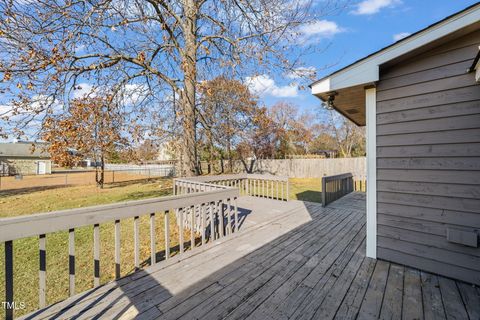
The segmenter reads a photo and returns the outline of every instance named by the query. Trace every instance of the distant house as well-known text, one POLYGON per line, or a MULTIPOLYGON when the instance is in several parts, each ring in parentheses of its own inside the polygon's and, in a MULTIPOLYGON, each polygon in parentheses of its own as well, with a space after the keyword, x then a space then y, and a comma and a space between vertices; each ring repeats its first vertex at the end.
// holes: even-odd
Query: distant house
POLYGON ((370 55, 312 84, 312 94, 360 126, 366 126, 367 148, 367 256, 391 261, 480 285, 480 83, 480 3, 466 9, 370 55))
POLYGON ((25 175, 33 175, 37 174, 41 175, 46 174, 51 174, 51 158, 47 151, 43 151, 43 145, 39 143, 25 142, 17 142, 15 143, 0 143, 0 175, 4 176, 20 174, 25 175))

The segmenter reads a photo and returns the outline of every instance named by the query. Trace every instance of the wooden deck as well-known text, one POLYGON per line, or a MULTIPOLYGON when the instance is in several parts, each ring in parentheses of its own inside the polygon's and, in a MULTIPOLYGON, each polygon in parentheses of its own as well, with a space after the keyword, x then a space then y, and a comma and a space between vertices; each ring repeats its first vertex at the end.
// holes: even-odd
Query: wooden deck
POLYGON ((323 208, 318 204, 296 201, 284 202, 248 197, 239 198, 239 205, 242 209, 242 232, 192 251, 182 256, 162 262, 130 276, 74 297, 33 314, 28 318, 85 319, 221 319, 376 319, 480 319, 480 289, 467 284, 383 261, 365 258, 365 194, 353 193, 323 208))

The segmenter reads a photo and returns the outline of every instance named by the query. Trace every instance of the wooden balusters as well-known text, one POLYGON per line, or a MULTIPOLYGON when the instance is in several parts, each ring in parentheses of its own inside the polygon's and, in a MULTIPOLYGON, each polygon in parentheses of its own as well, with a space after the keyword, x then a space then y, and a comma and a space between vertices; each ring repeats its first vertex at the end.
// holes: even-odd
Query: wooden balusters
POLYGON ((151 261, 151 265, 155 264, 156 262, 156 238, 155 219, 155 213, 151 213, 150 216, 150 245, 151 261))
POLYGON ((235 232, 238 232, 239 227, 238 214, 237 202, 237 198, 234 198, 234 212, 235 228, 235 232))
POLYGON ((13 241, 6 241, 5 244, 5 303, 7 303, 6 310, 5 309, 6 315, 6 320, 13 320, 13 312, 14 308, 13 307, 14 299, 13 264, 13 241))
POLYGON ((69 295, 72 296, 75 294, 75 242, 75 233, 73 228, 69 230, 69 295))
POLYGON ((190 215, 191 213, 190 220, 190 249, 192 250, 195 246, 195 221, 196 209, 194 205, 193 204, 190 208, 190 215))
POLYGON ((214 211, 214 207, 215 203, 214 202, 210 202, 209 207, 210 226, 210 241, 216 240, 215 239, 215 228, 214 211))
POLYGON ((287 179, 286 184, 286 199, 284 200, 289 201, 289 182, 287 179))
POLYGON ((94 250, 93 249, 94 261, 94 287, 98 287, 100 284, 100 233, 99 224, 95 224, 93 230, 94 250))
POLYGON ((178 211, 177 219, 179 226, 179 239, 180 253, 183 253, 184 251, 184 220, 183 222, 184 217, 183 213, 184 209, 183 208, 179 208, 178 211))
POLYGON ((137 216, 135 216, 133 221, 134 235, 134 265, 136 270, 138 270, 140 267, 139 244, 140 246, 139 235, 139 217, 137 216))
POLYGON ((226 207, 227 221, 227 230, 226 230, 228 235, 232 234, 232 224, 231 220, 232 210, 232 206, 231 199, 227 199, 226 207))
POLYGON ((114 238, 115 244, 115 250, 114 248, 115 254, 115 279, 119 279, 121 275, 120 254, 120 220, 115 220, 114 228, 115 240, 114 238))
POLYGON ((217 206, 219 223, 219 229, 218 234, 219 232, 219 236, 221 239, 224 235, 224 217, 223 202, 221 201, 219 201, 217 206))
POLYGON ((39 235, 39 307, 42 308, 46 306, 46 238, 45 234, 41 234, 43 235, 39 235))
POLYGON ((206 218, 205 205, 203 204, 202 203, 200 207, 201 223, 201 244, 204 245, 205 245, 206 240, 205 236, 206 222, 206 218))
POLYGON ((166 210, 164 213, 164 219, 165 239, 165 259, 169 259, 170 255, 170 234, 169 215, 169 210, 166 210))

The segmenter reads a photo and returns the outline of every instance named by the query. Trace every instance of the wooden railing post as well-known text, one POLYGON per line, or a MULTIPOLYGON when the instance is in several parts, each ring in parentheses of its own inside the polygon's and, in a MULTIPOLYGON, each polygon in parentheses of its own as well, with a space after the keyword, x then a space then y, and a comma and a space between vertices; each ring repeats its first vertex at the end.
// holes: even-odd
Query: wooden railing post
POLYGON ((14 299, 13 266, 13 241, 6 241, 4 245, 5 245, 5 304, 6 302, 5 311, 5 316, 6 320, 13 320, 14 303, 14 299))
POLYGON ((289 201, 289 180, 287 176, 286 185, 286 190, 287 188, 286 193, 286 201, 289 201))
POLYGON ((235 196, 234 201, 234 211, 235 227, 235 232, 238 232, 239 227, 238 214, 237 202, 237 198, 235 196))
POLYGON ((200 207, 201 223, 201 244, 204 245, 205 245, 206 240, 205 236, 206 222, 206 218, 205 205, 203 204, 202 203, 200 207))
POLYGON ((231 220, 232 210, 232 206, 231 199, 227 199, 227 219, 227 233, 228 235, 232 234, 232 225, 231 220))
POLYGON ((190 249, 192 250, 195 246, 195 218, 196 210, 195 206, 192 205, 190 208, 190 212, 191 216, 190 222, 191 226, 190 227, 190 249))
POLYGON ((327 189, 326 178, 324 177, 322 177, 322 206, 325 207, 326 205, 326 196, 327 192, 326 187, 327 189))
POLYGON ((164 218, 165 238, 165 259, 169 259, 170 255, 170 232, 169 217, 170 211, 168 210, 167 209, 164 213, 164 218))
POLYGON ((155 218, 155 213, 151 213, 150 216, 150 241, 151 261, 151 265, 155 264, 156 262, 156 237, 155 218))
POLYGON ((75 295, 75 235, 73 227, 72 229, 69 229, 69 295, 71 296, 75 295))
POLYGON ((224 235, 224 216, 223 207, 223 203, 224 202, 220 201, 218 203, 218 210, 219 228, 219 236, 221 239, 224 235))
POLYGON ((210 229, 210 241, 216 240, 215 239, 215 228, 214 211, 214 207, 215 203, 214 202, 210 202, 209 207, 210 229))
POLYGON ((180 253, 183 253, 184 251, 184 217, 183 213, 184 209, 183 208, 179 208, 178 211, 178 217, 177 217, 179 224, 179 239, 180 253))
POLYGON ((95 224, 94 227, 93 232, 94 248, 93 253, 94 257, 94 287, 98 287, 100 284, 100 235, 99 224, 95 224))
POLYGON ((46 238, 45 234, 41 234, 43 235, 39 235, 39 307, 43 309, 46 305, 46 238))
POLYGON ((120 222, 119 220, 115 220, 114 231, 115 237, 114 241, 115 241, 115 279, 119 279, 121 274, 120 259, 120 222))
POLYGON ((134 266, 137 271, 140 267, 139 244, 140 246, 139 239, 139 217, 137 216, 135 216, 133 221, 134 235, 134 266))

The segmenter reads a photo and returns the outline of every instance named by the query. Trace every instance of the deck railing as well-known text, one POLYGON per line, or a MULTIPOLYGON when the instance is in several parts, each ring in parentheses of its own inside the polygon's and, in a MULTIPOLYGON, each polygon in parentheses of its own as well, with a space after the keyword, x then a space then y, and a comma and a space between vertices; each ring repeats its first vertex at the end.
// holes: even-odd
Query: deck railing
POLYGON ((256 174, 233 174, 229 175, 222 175, 202 176, 174 179, 174 192, 178 193, 201 192, 203 187, 202 184, 208 184, 210 188, 214 188, 214 186, 226 188, 238 188, 241 195, 245 195, 272 199, 276 200, 289 201, 289 182, 288 177, 270 175, 256 174))
POLYGON ((179 239, 179 253, 184 253, 184 227, 182 223, 184 214, 199 219, 201 242, 196 245, 194 230, 191 230, 190 249, 227 235, 238 230, 238 222, 236 200, 239 196, 239 189, 222 187, 215 184, 189 182, 188 187, 192 190, 199 190, 203 192, 184 192, 185 184, 178 179, 177 190, 182 190, 173 196, 164 197, 68 210, 0 219, 0 241, 5 243, 5 291, 6 319, 12 319, 14 307, 14 266, 13 249, 15 240, 30 237, 38 237, 39 259, 38 263, 39 281, 39 308, 47 306, 46 287, 46 258, 48 254, 46 250, 46 241, 51 233, 68 230, 69 280, 69 296, 75 295, 75 229, 93 225, 93 266, 92 274, 94 287, 100 286, 100 225, 109 222, 114 222, 114 249, 115 277, 120 278, 121 272, 120 220, 133 218, 134 254, 135 270, 140 268, 140 258, 139 217, 149 214, 151 264, 156 264, 156 238, 155 215, 164 215, 165 253, 165 260, 171 257, 169 212, 173 210, 180 216, 178 228, 179 239), (228 225, 225 230, 223 224, 224 219, 228 221, 228 225))
POLYGON ((340 198, 349 193, 354 191, 354 183, 353 176, 350 172, 345 174, 336 175, 330 176, 326 176, 322 177, 322 206, 326 206, 330 203, 340 198))
MULTIPOLYGON (((281 177, 270 175, 248 174, 233 174, 229 175, 200 176, 179 178, 174 179, 174 194, 182 194, 199 193, 214 190, 224 190, 234 188, 239 191, 239 195, 246 195, 286 201, 288 201, 289 186, 287 177, 281 177)), ((216 204, 217 210, 220 214, 211 218, 216 220, 219 228, 228 234, 232 232, 232 228, 238 229, 238 215, 236 201, 231 199, 226 202, 220 202, 216 204), (231 217, 234 216, 234 224, 232 224, 231 217), (223 212, 227 212, 225 220, 223 212)), ((194 232, 200 232, 203 228, 202 213, 197 210, 183 208, 183 210, 176 210, 176 214, 177 222, 191 231, 192 238, 194 232)))

